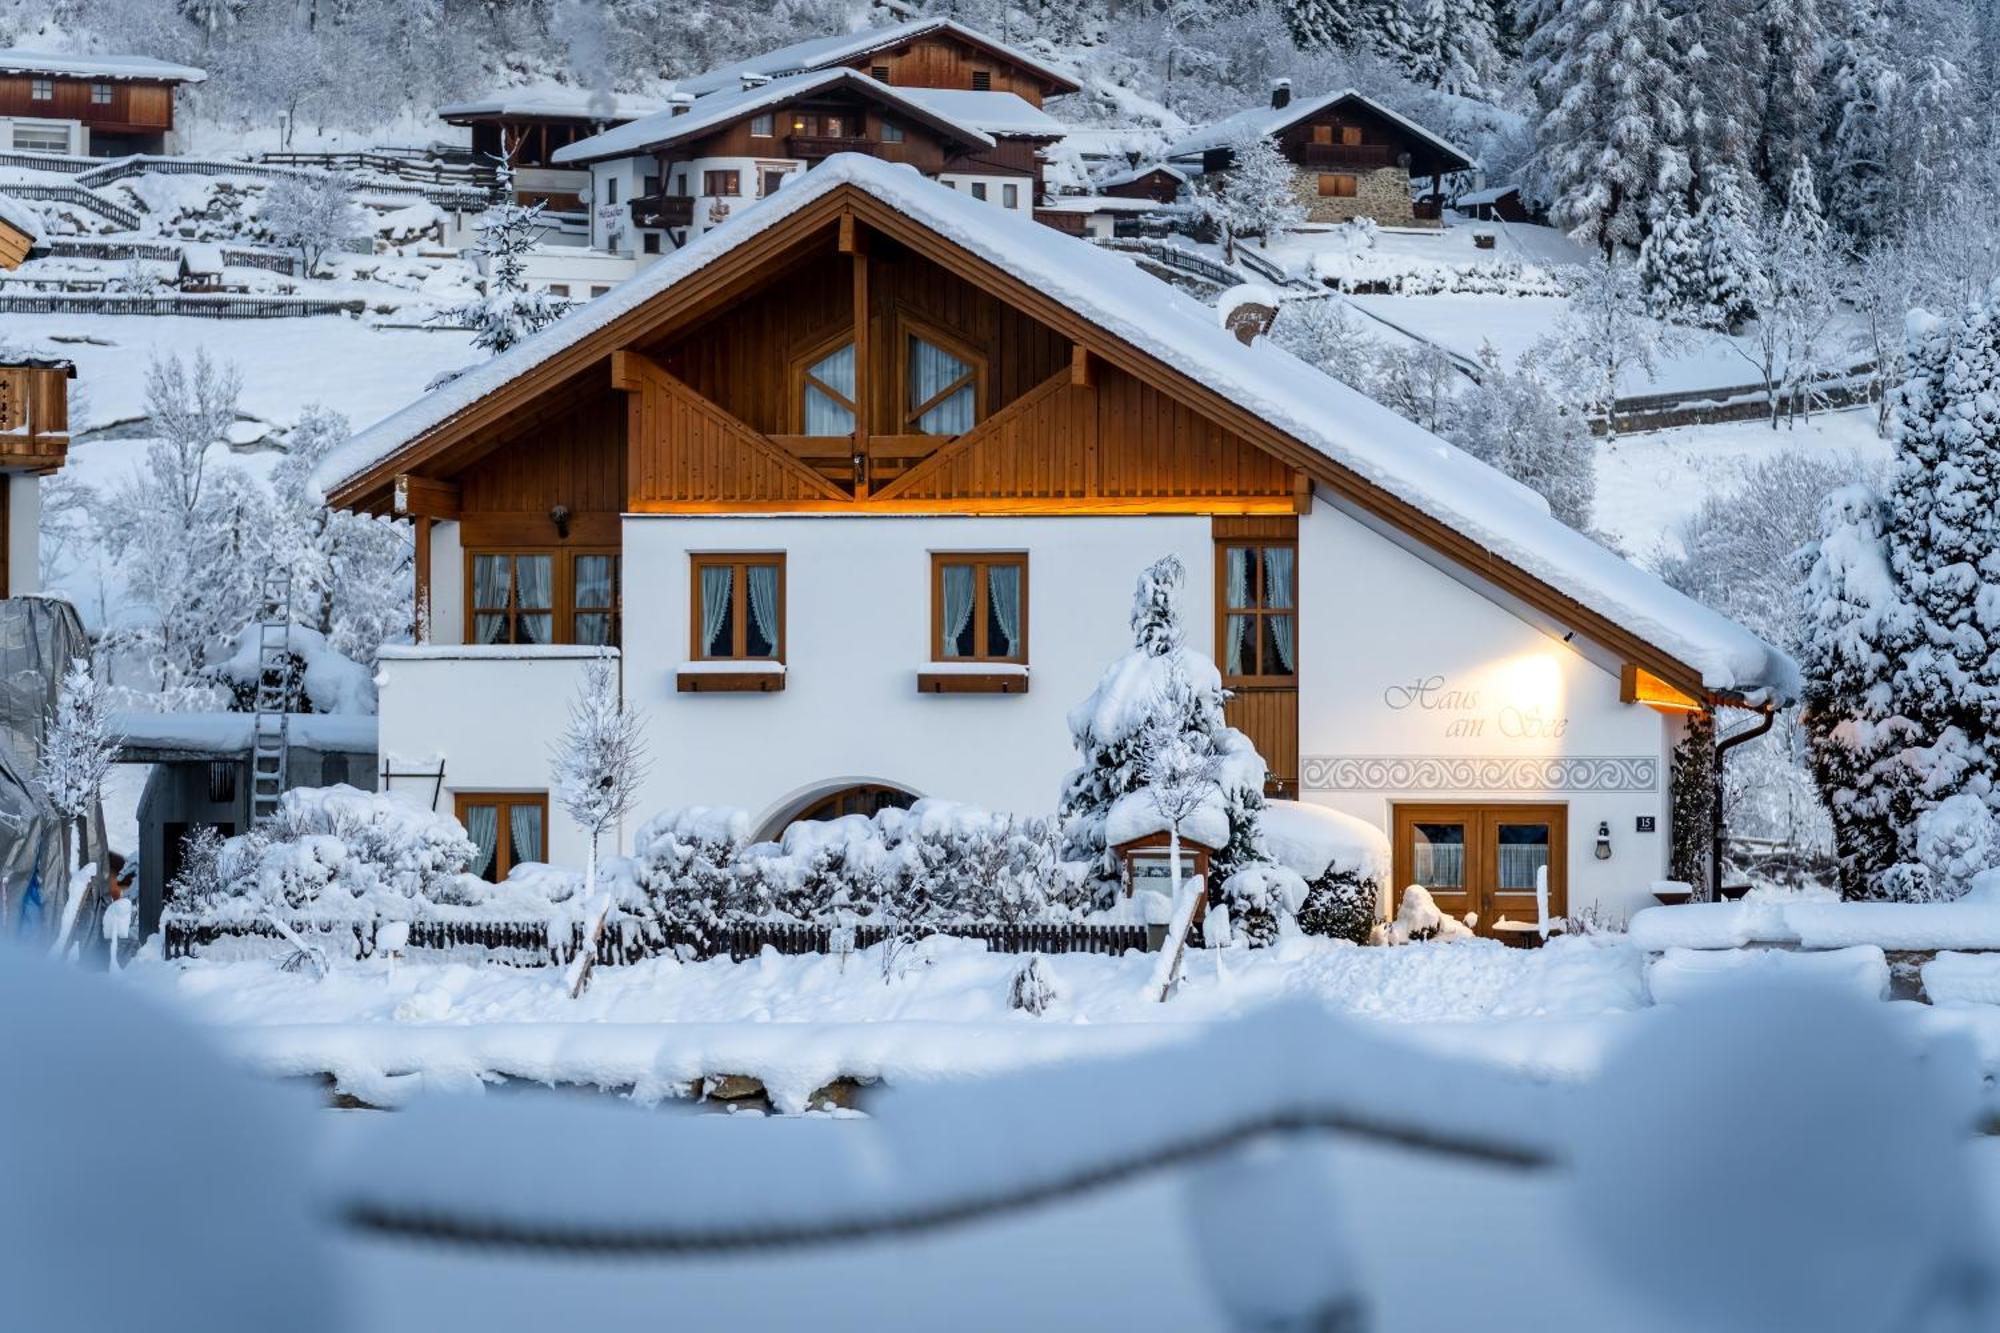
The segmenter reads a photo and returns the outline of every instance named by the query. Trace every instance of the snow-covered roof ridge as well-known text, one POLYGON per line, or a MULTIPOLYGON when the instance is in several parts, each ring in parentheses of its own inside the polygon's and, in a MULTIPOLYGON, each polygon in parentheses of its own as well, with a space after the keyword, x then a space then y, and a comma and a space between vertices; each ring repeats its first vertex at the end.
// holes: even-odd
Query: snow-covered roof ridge
POLYGON ((484 97, 439 106, 435 113, 441 118, 511 115, 615 121, 630 121, 662 111, 667 105, 662 98, 623 94, 611 95, 608 111, 603 104, 606 94, 594 90, 552 85, 499 90, 484 97))
POLYGON ((1227 145, 1246 130, 1262 135, 1276 134, 1295 123, 1343 101, 1352 99, 1436 147, 1476 166, 1476 156, 1383 103, 1350 87, 1316 97, 1294 100, 1282 108, 1266 105, 1250 107, 1214 122, 1169 145, 1165 155, 1171 158, 1187 157, 1227 145))
POLYGON ((678 89, 701 97, 738 86, 744 75, 771 77, 818 69, 936 32, 946 32, 1000 52, 1019 65, 1057 82, 1074 86, 1074 78, 1045 61, 951 19, 933 17, 808 39, 725 65, 678 82, 678 89))
POLYGON ((632 155, 722 127, 734 121, 800 97, 843 86, 870 94, 920 120, 947 128, 981 148, 994 148, 994 140, 979 127, 933 109, 906 94, 911 90, 892 87, 856 70, 840 67, 779 78, 755 88, 701 99, 679 114, 666 110, 559 148, 550 159, 558 164, 572 165, 632 155))
POLYGON ((1019 274, 1089 323, 1236 404, 1320 456, 1332 467, 1393 497, 1698 673, 1707 690, 1757 699, 1796 697, 1799 670, 1785 653, 1521 499, 1518 486, 1486 464, 1267 342, 1246 346, 1216 323, 1214 311, 1089 243, 929 181, 912 170, 857 154, 839 154, 607 294, 356 436, 324 459, 316 479, 329 492, 374 467, 510 381, 612 324, 835 189, 852 186, 1002 271, 1019 274))
POLYGON ((196 83, 206 81, 206 70, 130 54, 81 54, 32 51, 18 48, 0 49, 0 73, 89 77, 117 81, 124 80, 196 83))
POLYGON ((1168 162, 1158 161, 1145 163, 1104 178, 1097 182, 1099 190, 1135 182, 1155 172, 1164 172, 1185 184, 1190 180, 1188 173, 1168 162))

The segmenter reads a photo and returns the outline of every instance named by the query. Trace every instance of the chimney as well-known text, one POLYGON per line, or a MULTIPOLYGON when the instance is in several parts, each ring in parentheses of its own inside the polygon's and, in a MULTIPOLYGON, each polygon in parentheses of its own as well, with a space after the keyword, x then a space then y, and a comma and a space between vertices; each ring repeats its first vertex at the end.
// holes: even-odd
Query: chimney
POLYGON ((695 100, 692 94, 682 92, 669 93, 668 101, 671 116, 678 116, 687 114, 695 100))
POLYGON ((1270 105, 1274 109, 1282 109, 1289 105, 1291 97, 1291 80, 1287 78, 1277 78, 1272 81, 1270 105))
POLYGON ((745 72, 739 76, 742 89, 746 91, 761 87, 772 81, 768 75, 757 73, 745 72))

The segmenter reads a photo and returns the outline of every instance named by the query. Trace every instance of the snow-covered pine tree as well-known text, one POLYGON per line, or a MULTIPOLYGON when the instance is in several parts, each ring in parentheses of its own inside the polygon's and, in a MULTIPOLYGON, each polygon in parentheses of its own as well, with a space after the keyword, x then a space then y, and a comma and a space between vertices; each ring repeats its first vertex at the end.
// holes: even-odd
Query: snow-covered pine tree
POLYGON ((1579 531, 1589 531, 1595 497, 1595 444, 1583 406, 1567 400, 1545 377, 1542 353, 1533 348, 1509 368, 1490 343, 1481 348, 1479 380, 1467 393, 1446 438, 1546 498, 1553 516, 1579 531))
POLYGON ((1398 67, 1407 68, 1415 45, 1415 28, 1404 0, 1355 0, 1358 34, 1374 52, 1398 67))
POLYGON ((1775 184, 1788 180, 1798 164, 1817 155, 1823 114, 1821 84, 1828 41, 1820 0, 1763 0, 1758 28, 1756 83, 1751 91, 1757 100, 1757 123, 1752 165, 1760 178, 1775 184))
POLYGON ((1412 81, 1426 87, 1473 98, 1485 95, 1498 75, 1501 63, 1495 42, 1496 23, 1492 0, 1415 0, 1405 66, 1412 81))
POLYGON ((1705 292, 1701 247, 1684 195, 1676 190, 1656 197, 1645 238, 1640 243, 1637 262, 1639 279, 1650 309, 1658 318, 1679 322, 1701 322, 1705 292))
POLYGON ((1526 52, 1530 81, 1541 107, 1535 168, 1554 220, 1582 243, 1599 246, 1605 254, 1640 241, 1659 195, 1685 191, 1691 174, 1685 142, 1691 128, 1682 98, 1690 80, 1687 39, 1657 0, 1561 0, 1532 38, 1526 52))
POLYGON ((496 170, 498 201, 484 214, 478 225, 486 268, 483 295, 440 313, 439 320, 474 329, 473 345, 497 355, 555 322, 571 309, 573 303, 544 289, 530 290, 525 281, 526 257, 545 229, 540 217, 545 204, 520 205, 515 199, 505 140, 496 170))
POLYGON ((609 895, 598 892, 597 877, 600 838, 630 812, 645 771, 645 742, 639 717, 622 701, 615 659, 605 652, 590 662, 571 707, 570 720, 553 753, 552 784, 563 810, 589 837, 584 884, 580 898, 586 917, 584 939, 567 978, 572 999, 585 990, 612 903, 609 895))
POLYGON ((1259 825, 1266 767, 1247 737, 1226 723, 1223 706, 1227 696, 1213 660, 1187 646, 1180 602, 1186 571, 1177 556, 1166 556, 1147 568, 1138 581, 1130 620, 1135 648, 1108 667, 1091 696, 1069 714, 1069 728, 1082 762, 1065 779, 1059 805, 1067 859, 1086 863, 1095 885, 1094 907, 1111 907, 1121 886, 1121 868, 1106 834, 1111 809, 1121 798, 1146 790, 1145 766, 1155 709, 1175 656, 1190 685, 1176 703, 1183 711, 1176 724, 1205 751, 1218 756, 1229 841, 1213 856, 1211 884, 1220 885, 1238 867, 1263 860, 1259 825))
POLYGON ((1702 175, 1698 192, 1700 201, 1691 223, 1699 277, 1696 320, 1708 328, 1732 330, 1755 313, 1752 299, 1754 255, 1753 227, 1756 208, 1747 192, 1744 176, 1729 164, 1712 163, 1702 175))
POLYGON ((1890 120, 1897 79, 1887 55, 1887 40, 1880 7, 1865 0, 1849 0, 1847 31, 1834 43, 1827 63, 1832 72, 1826 106, 1824 157, 1827 165, 1828 203, 1854 240, 1863 245, 1891 229, 1895 194, 1890 176, 1895 168, 1890 120))
POLYGON ((95 867, 82 862, 87 822, 98 808, 103 785, 120 743, 112 727, 106 687, 95 677, 86 659, 73 658, 60 684, 56 708, 45 734, 36 774, 37 784, 63 824, 68 874, 59 928, 51 949, 52 956, 62 956, 93 884, 95 867))
POLYGON ((1230 141, 1231 163, 1227 170, 1202 179, 1194 193, 1196 205, 1217 230, 1223 242, 1227 260, 1233 264, 1238 237, 1256 234, 1266 246, 1272 233, 1295 226, 1305 218, 1305 208, 1300 201, 1297 171, 1279 150, 1273 137, 1248 129, 1230 141))
POLYGON ((1354 46, 1359 32, 1356 6, 1337 0, 1282 0, 1280 9, 1288 31, 1298 49, 1307 52, 1344 51, 1354 46))

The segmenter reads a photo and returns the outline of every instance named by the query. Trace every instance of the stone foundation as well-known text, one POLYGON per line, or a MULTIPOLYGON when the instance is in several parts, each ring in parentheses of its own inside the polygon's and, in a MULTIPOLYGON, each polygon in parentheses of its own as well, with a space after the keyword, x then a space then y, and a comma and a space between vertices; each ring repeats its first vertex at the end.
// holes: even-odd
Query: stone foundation
POLYGON ((1365 216, 1383 225, 1406 227, 1440 225, 1434 222, 1419 222, 1414 215, 1407 169, 1399 166, 1368 169, 1328 169, 1327 174, 1353 174, 1357 179, 1357 191, 1354 197, 1329 197, 1318 194, 1319 169, 1297 170, 1294 180, 1295 196, 1306 209, 1306 221, 1318 223, 1338 223, 1365 216))

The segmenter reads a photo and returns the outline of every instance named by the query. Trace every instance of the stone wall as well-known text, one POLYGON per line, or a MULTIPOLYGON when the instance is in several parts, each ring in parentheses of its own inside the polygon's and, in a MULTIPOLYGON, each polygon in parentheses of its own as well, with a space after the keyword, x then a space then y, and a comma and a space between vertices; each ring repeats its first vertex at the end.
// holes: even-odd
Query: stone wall
POLYGON ((1318 193, 1319 170, 1298 169, 1294 179, 1295 195, 1307 210, 1307 221, 1325 223, 1343 222, 1358 216, 1366 216, 1384 225, 1404 226, 1438 225, 1434 223, 1418 223, 1414 216, 1407 169, 1398 166, 1369 169, 1330 169, 1328 174, 1354 174, 1357 178, 1357 194, 1352 197, 1325 197, 1318 193))

